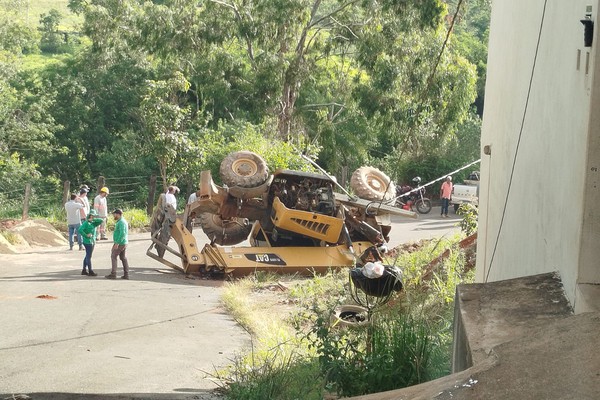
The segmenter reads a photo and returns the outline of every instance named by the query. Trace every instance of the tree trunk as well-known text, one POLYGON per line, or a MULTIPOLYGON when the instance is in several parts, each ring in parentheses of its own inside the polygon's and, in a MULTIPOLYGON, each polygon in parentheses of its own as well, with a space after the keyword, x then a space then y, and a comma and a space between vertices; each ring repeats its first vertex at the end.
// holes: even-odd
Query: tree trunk
POLYGON ((294 107, 297 95, 296 82, 286 82, 284 85, 280 102, 281 109, 278 118, 278 133, 281 139, 285 140, 289 140, 290 136, 294 107))
MULTIPOLYGON (((278 133, 281 139, 289 141, 291 132, 292 122, 295 104, 300 86, 300 75, 304 66, 304 58, 307 48, 310 44, 306 44, 307 35, 313 24, 322 0, 315 0, 311 9, 311 17, 304 27, 301 33, 295 48, 295 54, 294 59, 284 73, 284 81, 280 103, 280 110, 278 118, 278 133)), ((280 56, 287 50, 287 43, 282 43, 280 50, 280 56)))
POLYGON ((159 160, 159 165, 160 173, 163 184, 163 190, 166 191, 168 187, 166 171, 167 169, 166 163, 167 164, 165 160, 159 160))

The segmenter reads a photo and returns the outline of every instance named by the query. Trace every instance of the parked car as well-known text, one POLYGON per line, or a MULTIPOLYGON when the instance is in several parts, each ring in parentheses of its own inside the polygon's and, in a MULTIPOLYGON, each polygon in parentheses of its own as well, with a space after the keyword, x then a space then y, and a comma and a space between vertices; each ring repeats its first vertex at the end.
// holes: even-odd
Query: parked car
POLYGON ((474 171, 469 175, 468 179, 463 181, 463 184, 455 184, 453 187, 451 202, 454 208, 455 212, 458 210, 461 204, 473 204, 474 206, 478 206, 478 200, 480 176, 479 171, 474 171))

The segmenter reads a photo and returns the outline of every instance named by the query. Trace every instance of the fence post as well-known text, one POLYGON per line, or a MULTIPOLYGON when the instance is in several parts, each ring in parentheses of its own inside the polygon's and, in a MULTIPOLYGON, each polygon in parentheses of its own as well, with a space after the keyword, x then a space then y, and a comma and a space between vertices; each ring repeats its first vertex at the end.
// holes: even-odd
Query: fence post
POLYGON ((24 221, 28 219, 29 204, 31 193, 31 183, 27 183, 25 189, 25 195, 24 199, 23 208, 22 221, 24 221))
POLYGON ((147 215, 150 216, 152 215, 154 206, 154 200, 156 189, 156 182, 157 178, 155 174, 150 177, 149 188, 149 192, 147 204, 147 215))
POLYGON ((97 193, 95 194, 99 194, 100 193, 100 189, 106 185, 105 182, 105 177, 100 175, 97 181, 97 193))
POLYGON ((62 204, 63 206, 66 202, 70 200, 70 181, 66 180, 68 181, 64 181, 63 186, 63 191, 62 204))

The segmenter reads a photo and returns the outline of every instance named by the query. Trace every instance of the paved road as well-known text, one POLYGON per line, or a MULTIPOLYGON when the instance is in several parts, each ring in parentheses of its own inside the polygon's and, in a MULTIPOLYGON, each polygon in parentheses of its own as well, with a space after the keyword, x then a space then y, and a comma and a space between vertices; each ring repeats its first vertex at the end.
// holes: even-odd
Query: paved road
MULTIPOLYGON (((148 234, 133 235, 128 251, 132 272, 132 280, 108 280, 101 277, 109 272, 110 242, 99 242, 94 255, 94 267, 99 275, 96 279, 79 275, 83 252, 54 249, 19 255, 1 255, 0 274, 0 394, 27 393, 35 399, 120 398, 212 398, 208 391, 216 386, 206 375, 217 367, 227 365, 234 354, 248 344, 248 337, 223 310, 219 304, 221 281, 190 280, 147 257, 148 234), (48 299, 37 298, 44 295, 52 296, 48 299)), ((392 247, 404 242, 450 234, 457 231, 457 218, 443 219, 433 213, 414 220, 395 218, 390 243, 392 247)), ((200 229, 194 231, 200 242, 205 240, 200 229)))
MULTIPOLYGON (((145 256, 148 234, 134 236, 128 251, 133 272, 131 280, 107 280, 102 277, 109 272, 110 242, 100 242, 92 260, 99 276, 94 278, 79 275, 83 252, 47 251, 22 255, 3 255, 0 267, 0 394, 23 393, 46 393, 31 396, 35 399, 55 398, 47 393, 109 394, 113 393, 148 394, 175 394, 177 398, 187 398, 192 392, 198 398, 205 398, 203 393, 216 387, 204 372, 214 373, 216 367, 225 365, 248 341, 248 337, 223 310, 219 304, 221 281, 187 280, 183 275, 162 268, 160 264, 145 256), (49 295, 54 299, 39 299, 39 295, 49 295)), ((173 396, 158 396, 165 399, 173 396)))
POLYGON ((438 238, 444 236, 451 236, 460 232, 458 225, 461 219, 451 210, 448 218, 442 218, 438 213, 440 208, 435 206, 429 214, 421 215, 415 220, 402 217, 392 217, 393 227, 390 234, 390 238, 389 247, 392 248, 404 243, 425 239, 438 238))

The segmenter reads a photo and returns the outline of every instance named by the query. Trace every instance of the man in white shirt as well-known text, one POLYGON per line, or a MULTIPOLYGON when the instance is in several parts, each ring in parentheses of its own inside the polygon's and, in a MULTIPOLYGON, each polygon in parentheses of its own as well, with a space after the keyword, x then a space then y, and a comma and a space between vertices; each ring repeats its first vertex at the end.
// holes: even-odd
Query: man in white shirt
POLYGON ((174 208, 176 211, 177 209, 177 200, 174 194, 180 190, 175 186, 169 186, 167 192, 165 196, 166 204, 167 205, 171 204, 174 208))
POLYGON ((107 197, 109 193, 109 189, 106 187, 102 187, 99 194, 94 198, 94 208, 98 214, 98 218, 103 219, 103 223, 98 227, 96 240, 108 240, 106 233, 107 209, 107 197))
POLYGON ((83 205, 83 209, 81 210, 80 211, 80 222, 83 222, 87 217, 90 211, 90 206, 89 201, 87 197, 88 190, 82 187, 79 191, 79 195, 76 199, 76 201, 83 205))
MULTIPOLYGON (((84 206, 80 203, 76 201, 77 195, 72 193, 70 199, 64 206, 67 214, 67 220, 69 241, 70 249, 68 250, 73 250, 74 240, 74 235, 78 230, 81 224, 81 211, 84 206)), ((77 235, 77 239, 79 246, 79 250, 83 250, 82 238, 81 235, 77 235)))

